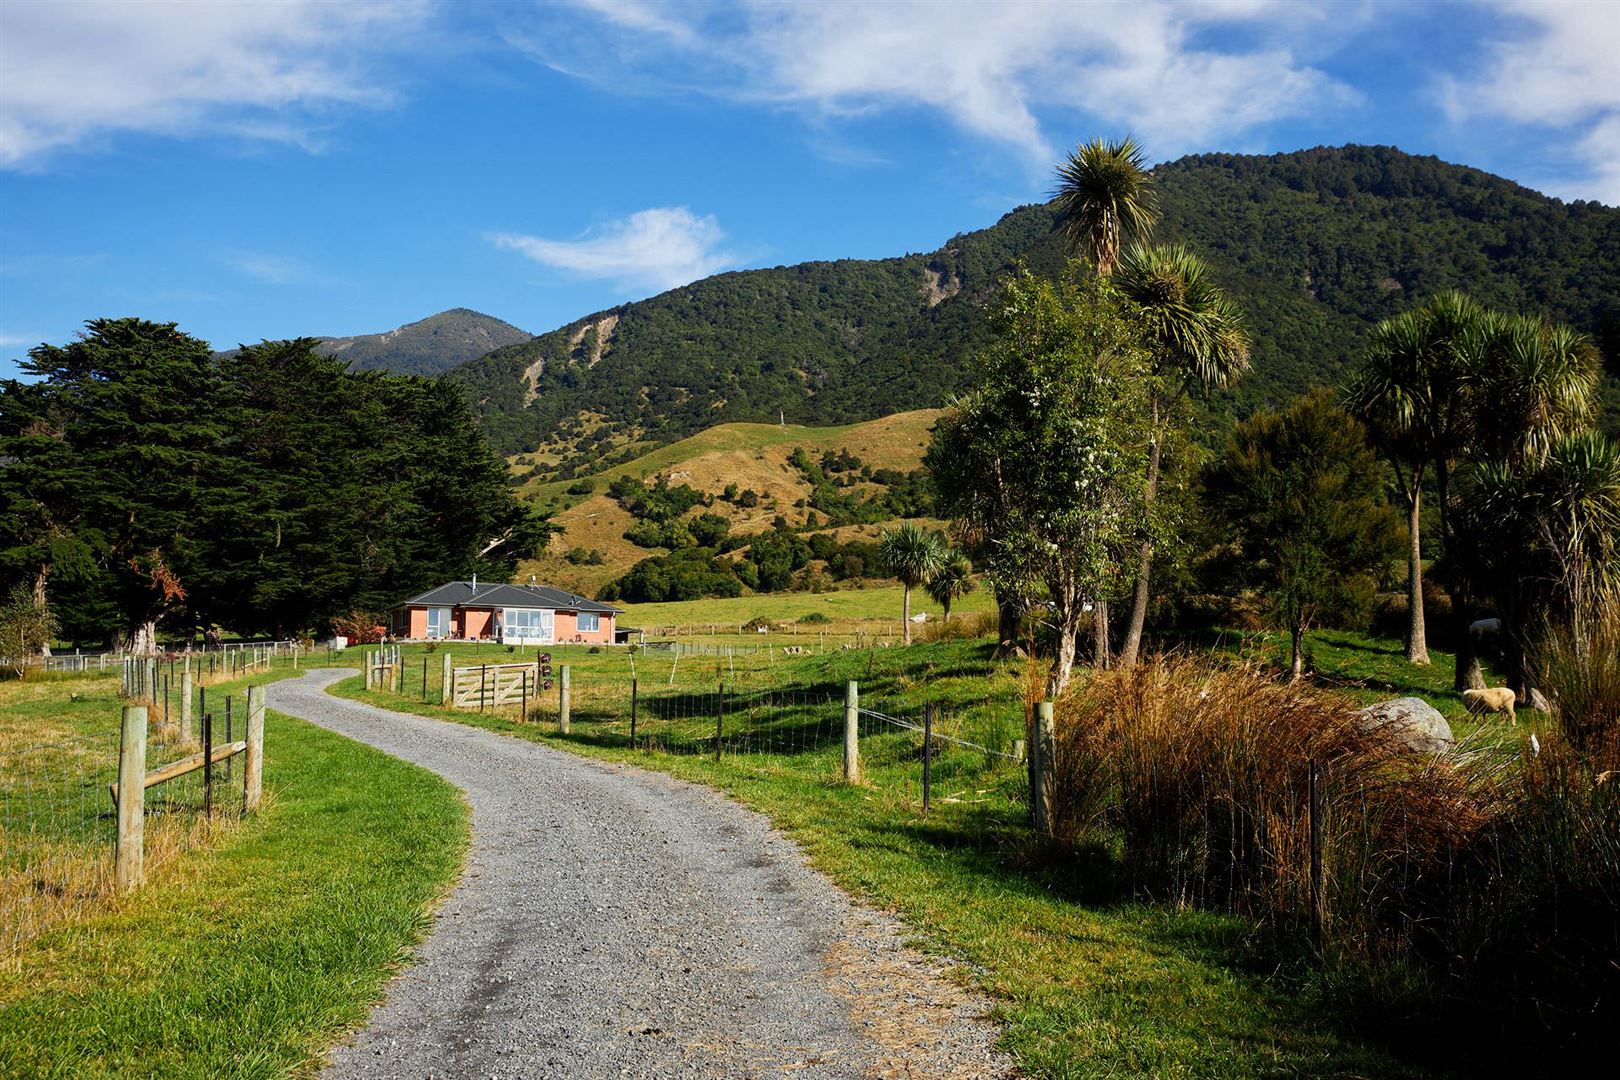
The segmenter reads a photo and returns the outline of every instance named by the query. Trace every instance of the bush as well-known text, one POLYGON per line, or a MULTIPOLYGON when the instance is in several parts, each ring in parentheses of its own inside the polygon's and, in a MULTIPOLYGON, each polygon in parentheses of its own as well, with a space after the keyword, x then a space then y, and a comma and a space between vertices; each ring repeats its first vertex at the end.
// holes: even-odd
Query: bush
POLYGON ((831 619, 824 612, 811 612, 795 620, 800 624, 809 625, 817 625, 830 623, 831 619))

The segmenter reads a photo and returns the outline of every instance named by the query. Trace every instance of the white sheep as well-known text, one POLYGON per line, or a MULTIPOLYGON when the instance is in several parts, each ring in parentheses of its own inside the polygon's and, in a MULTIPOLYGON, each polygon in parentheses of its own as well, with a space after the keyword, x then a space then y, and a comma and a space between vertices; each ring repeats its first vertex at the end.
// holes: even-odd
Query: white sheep
POLYGON ((1512 722, 1516 723, 1515 707, 1516 703, 1515 691, 1507 687, 1490 687, 1483 689, 1470 689, 1462 691, 1462 699, 1469 713, 1476 716, 1489 712, 1505 714, 1512 722))

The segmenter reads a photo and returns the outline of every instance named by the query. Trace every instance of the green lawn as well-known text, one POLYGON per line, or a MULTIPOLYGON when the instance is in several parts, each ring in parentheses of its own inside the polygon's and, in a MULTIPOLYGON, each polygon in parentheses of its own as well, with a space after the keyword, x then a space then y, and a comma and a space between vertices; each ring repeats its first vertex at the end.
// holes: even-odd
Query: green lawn
MULTIPOLYGON (((627 612, 620 619, 621 625, 635 627, 684 626, 704 635, 712 624, 715 634, 730 635, 733 640, 746 640, 763 635, 738 635, 738 625, 758 618, 781 624, 797 623, 798 640, 815 636, 824 629, 843 638, 854 629, 842 624, 866 621, 882 624, 866 628, 868 635, 882 635, 900 641, 903 590, 899 585, 818 593, 782 593, 665 603, 617 604, 627 612), (813 613, 826 617, 828 624, 801 622, 813 613)), ((995 601, 989 590, 980 588, 953 603, 952 616, 993 610, 995 601)), ((932 621, 940 617, 943 609, 918 588, 912 592, 912 614, 927 613, 932 621)), ((772 641, 792 643, 790 633, 778 632, 768 636, 772 641)))
MULTIPOLYGON (((308 724, 271 712, 266 726, 266 805, 262 812, 159 868, 140 891, 36 937, 0 973, 0 1076, 85 1077, 278 1077, 313 1062, 343 1032, 357 1025, 426 926, 430 910, 458 873, 468 835, 467 812, 454 787, 429 773, 308 724)), ((50 705, 33 699, 29 706, 67 726, 89 729, 108 722, 106 703, 50 705)))
POLYGON ((548 711, 527 724, 506 713, 451 712, 421 701, 421 685, 407 685, 405 694, 366 693, 348 679, 335 692, 389 707, 444 717, 599 757, 643 765, 713 786, 768 815, 807 851, 814 864, 856 895, 903 915, 923 945, 958 960, 962 976, 994 996, 1008 1047, 1032 1077, 1131 1076, 1226 1077, 1269 1075, 1422 1076, 1424 1071, 1351 1034, 1302 992, 1312 977, 1302 954, 1261 946, 1249 925, 1237 919, 1122 901, 1084 857, 1054 853, 1033 842, 1024 821, 1022 769, 969 750, 951 750, 940 758, 934 812, 921 810, 917 735, 863 723, 862 751, 867 783, 854 789, 838 782, 839 705, 829 697, 850 677, 861 680, 864 698, 913 719, 926 701, 978 719, 979 730, 1013 734, 1006 717, 1021 725, 1023 664, 991 659, 986 642, 953 642, 898 649, 843 652, 750 668, 735 677, 740 690, 728 693, 721 761, 712 760, 713 698, 697 698, 697 686, 725 673, 722 662, 708 659, 685 694, 687 674, 676 665, 674 688, 649 653, 638 659, 644 690, 639 737, 657 744, 659 701, 672 704, 675 754, 629 748, 622 694, 592 697, 590 687, 618 686, 624 651, 553 650, 555 663, 575 664, 576 710, 570 736, 559 735, 548 711), (807 695, 786 707, 749 712, 749 687, 772 679, 807 695), (1002 722, 975 712, 992 699, 1000 703, 1002 722))

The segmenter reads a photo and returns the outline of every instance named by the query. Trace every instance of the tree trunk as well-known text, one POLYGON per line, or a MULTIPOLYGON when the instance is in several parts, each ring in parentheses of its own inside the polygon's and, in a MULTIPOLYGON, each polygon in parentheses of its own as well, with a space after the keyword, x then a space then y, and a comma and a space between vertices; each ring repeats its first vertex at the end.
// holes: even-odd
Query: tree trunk
POLYGON ((1017 637, 1021 616, 1020 606, 1016 600, 1002 597, 998 595, 996 599, 998 622, 998 643, 1004 650, 1009 651, 1017 646, 1017 637))
POLYGON ((1469 628, 1471 622, 1470 609, 1464 597, 1454 597, 1455 622, 1458 641, 1454 682, 1454 690, 1459 693, 1465 689, 1484 689, 1485 682, 1473 635, 1469 628))
POLYGON ((942 621, 948 625, 950 617, 950 610, 951 604, 949 598, 948 598, 942 603, 943 611, 942 621))
POLYGON ((1098 600, 1093 603, 1093 633, 1094 639, 1093 664, 1099 670, 1105 670, 1110 664, 1109 619, 1107 601, 1098 600))
POLYGON ((1047 685, 1047 698, 1055 702, 1065 690, 1071 678, 1075 659, 1078 630, 1075 619, 1070 616, 1060 619, 1057 629, 1056 651, 1049 674, 1047 685))
POLYGON ((1410 541, 1409 564, 1409 625, 1406 646, 1406 658, 1409 663, 1426 666, 1430 664, 1426 642, 1420 532, 1421 492, 1421 473, 1414 476, 1413 487, 1409 495, 1409 519, 1410 541))
POLYGON ((911 586, 903 583, 903 643, 907 645, 911 644, 911 635, 910 606, 911 586))
MULTIPOLYGON (((1153 546, 1151 538, 1146 538, 1142 543, 1130 617, 1119 658, 1120 667, 1133 667, 1138 660, 1146 613, 1150 598, 1150 583, 1153 546)), ((1156 392, 1152 401, 1152 415, 1151 440, 1147 482, 1144 494, 1144 506, 1149 509, 1155 504, 1160 468, 1160 440, 1158 432, 1160 404, 1156 392)))
POLYGON ((155 620, 147 620, 135 626, 132 630, 127 650, 129 654, 139 656, 154 655, 157 651, 155 620))
POLYGON ((1302 678, 1304 658, 1303 654, 1304 626, 1295 626, 1291 631, 1291 681, 1297 681, 1302 678))
MULTIPOLYGON (((33 586, 33 596, 34 602, 39 611, 44 613, 47 609, 46 587, 49 569, 48 564, 41 564, 36 575, 33 586)), ((52 654, 49 640, 45 640, 41 646, 40 655, 45 658, 49 658, 52 654)))

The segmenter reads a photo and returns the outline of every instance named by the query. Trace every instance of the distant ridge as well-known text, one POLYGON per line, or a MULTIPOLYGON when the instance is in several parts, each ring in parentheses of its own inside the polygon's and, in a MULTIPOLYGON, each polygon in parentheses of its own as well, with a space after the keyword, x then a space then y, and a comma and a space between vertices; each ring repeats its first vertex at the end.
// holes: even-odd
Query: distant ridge
MULTIPOLYGON (((1042 273, 1057 273, 1065 263, 1048 206, 1016 208, 990 228, 956 236, 934 251, 886 259, 817 262, 725 274, 591 315, 458 367, 447 376, 462 383, 496 446, 507 454, 543 448, 551 461, 580 465, 630 444, 664 443, 730 420, 836 425, 943 403, 966 383, 969 353, 984 341, 983 300, 1015 259, 1042 273)), ((1617 413, 1614 371, 1620 351, 1620 210, 1588 202, 1564 203, 1478 170, 1385 147, 1345 146, 1266 156, 1199 154, 1155 167, 1164 213, 1159 240, 1181 239, 1205 257, 1245 309, 1255 338, 1253 374, 1213 408, 1226 416, 1277 403, 1315 383, 1337 384, 1356 361, 1366 331, 1376 322, 1446 288, 1462 288, 1493 307, 1543 314, 1594 335, 1607 358, 1611 425, 1617 413)))
POLYGON ((348 359, 352 367, 432 376, 440 374, 494 350, 528 341, 532 335, 497 318, 466 308, 453 308, 387 332, 343 338, 322 338, 319 352, 348 359))
POLYGON ((532 335, 501 320, 467 308, 453 308, 386 332, 346 337, 318 337, 317 352, 349 360, 351 368, 382 370, 398 373, 437 376, 494 350, 528 341, 532 335))

